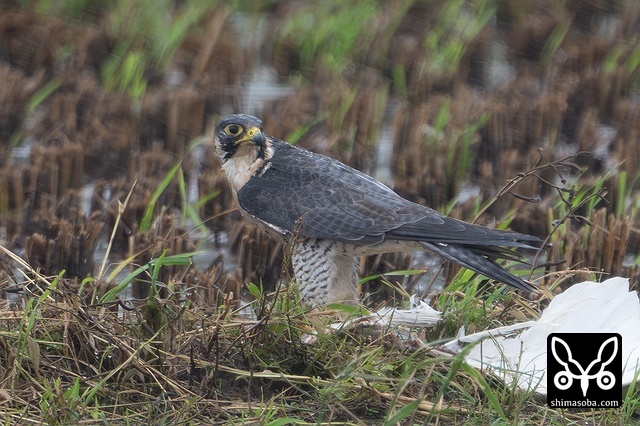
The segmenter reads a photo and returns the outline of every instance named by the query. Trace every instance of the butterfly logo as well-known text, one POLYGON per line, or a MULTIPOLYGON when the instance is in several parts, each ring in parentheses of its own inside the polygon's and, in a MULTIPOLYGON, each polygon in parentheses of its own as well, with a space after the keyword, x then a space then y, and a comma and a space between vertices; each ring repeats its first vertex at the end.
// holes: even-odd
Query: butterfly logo
POLYGON ((614 374, 609 371, 604 370, 615 358, 619 349, 618 341, 615 336, 604 341, 601 345, 598 351, 597 358, 594 360, 585 368, 577 361, 573 357, 571 350, 566 342, 557 336, 553 336, 551 340, 551 347, 554 358, 560 365, 564 367, 564 371, 557 372, 553 378, 556 389, 563 390, 569 389, 573 384, 574 379, 579 380, 583 395, 585 398, 588 389, 590 380, 595 379, 598 386, 603 390, 609 390, 615 385, 616 381, 614 374), (610 357, 603 361, 604 350, 612 344, 610 357), (568 356, 566 360, 562 359, 564 355, 568 356), (573 371, 579 371, 579 374, 574 373, 573 371), (560 350, 561 347, 564 351, 560 350))

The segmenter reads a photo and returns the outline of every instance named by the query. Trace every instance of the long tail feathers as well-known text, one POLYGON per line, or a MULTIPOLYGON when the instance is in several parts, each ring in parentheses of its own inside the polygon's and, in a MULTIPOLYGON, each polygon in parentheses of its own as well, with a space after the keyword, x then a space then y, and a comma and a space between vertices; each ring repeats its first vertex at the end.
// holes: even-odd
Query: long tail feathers
POLYGON ((528 292, 537 292, 536 287, 520 278, 511 274, 494 261, 474 252, 471 249, 453 245, 442 245, 431 243, 423 242, 420 244, 427 249, 444 258, 488 277, 516 288, 528 292))

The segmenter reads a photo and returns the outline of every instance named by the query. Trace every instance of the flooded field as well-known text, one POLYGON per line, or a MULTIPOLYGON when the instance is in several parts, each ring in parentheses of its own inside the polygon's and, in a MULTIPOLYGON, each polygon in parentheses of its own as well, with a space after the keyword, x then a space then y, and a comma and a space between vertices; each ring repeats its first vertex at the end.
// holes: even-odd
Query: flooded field
MULTIPOLYGON (((0 3, 0 241, 4 254, 0 277, 0 307, 7 312, 25 309, 29 297, 43 295, 33 271, 44 277, 59 277, 59 287, 81 296, 83 311, 107 301, 127 301, 109 308, 120 313, 155 296, 212 310, 224 305, 229 310, 260 297, 251 289, 259 285, 266 294, 290 283, 287 248, 240 219, 224 176, 211 152, 212 131, 220 118, 237 111, 262 117, 266 133, 343 161, 381 180, 403 196, 461 219, 535 235, 553 244, 547 252, 529 259, 539 267, 521 271, 544 287, 559 288, 590 277, 622 275, 638 288, 640 176, 640 3, 633 1, 358 1, 347 9, 338 2, 182 2, 141 0, 104 2, 11 1, 0 3), (145 264, 148 269, 131 278, 145 264), (165 258, 172 261, 154 269, 165 258)), ((398 287, 435 297, 460 270, 423 254, 399 253, 361 259, 360 277, 372 277, 404 269, 424 272, 366 280, 361 291, 370 305, 403 299, 398 287)), ((353 414, 336 407, 338 419, 374 418, 352 406, 353 414)), ((286 387, 280 383, 269 388, 269 398, 286 387)), ((245 350, 230 349, 236 362, 245 350)), ((233 418, 232 408, 218 419, 233 418)), ((305 420, 322 421, 307 412, 305 420)))

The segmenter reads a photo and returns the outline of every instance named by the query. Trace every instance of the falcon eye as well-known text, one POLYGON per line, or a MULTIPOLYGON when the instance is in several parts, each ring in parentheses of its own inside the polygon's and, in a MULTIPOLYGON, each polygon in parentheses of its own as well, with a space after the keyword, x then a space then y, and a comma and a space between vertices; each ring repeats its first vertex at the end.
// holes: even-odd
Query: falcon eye
POLYGON ((227 134, 232 136, 236 136, 240 134, 242 130, 242 126, 234 124, 231 124, 226 126, 224 130, 227 134))

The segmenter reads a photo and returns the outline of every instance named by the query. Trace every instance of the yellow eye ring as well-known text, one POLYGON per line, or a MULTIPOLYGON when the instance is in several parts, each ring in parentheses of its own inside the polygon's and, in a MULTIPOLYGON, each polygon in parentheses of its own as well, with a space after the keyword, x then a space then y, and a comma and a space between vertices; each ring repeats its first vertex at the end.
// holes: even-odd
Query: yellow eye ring
POLYGON ((242 131, 243 130, 242 126, 235 124, 229 124, 224 128, 225 133, 231 136, 235 136, 239 135, 242 131))

